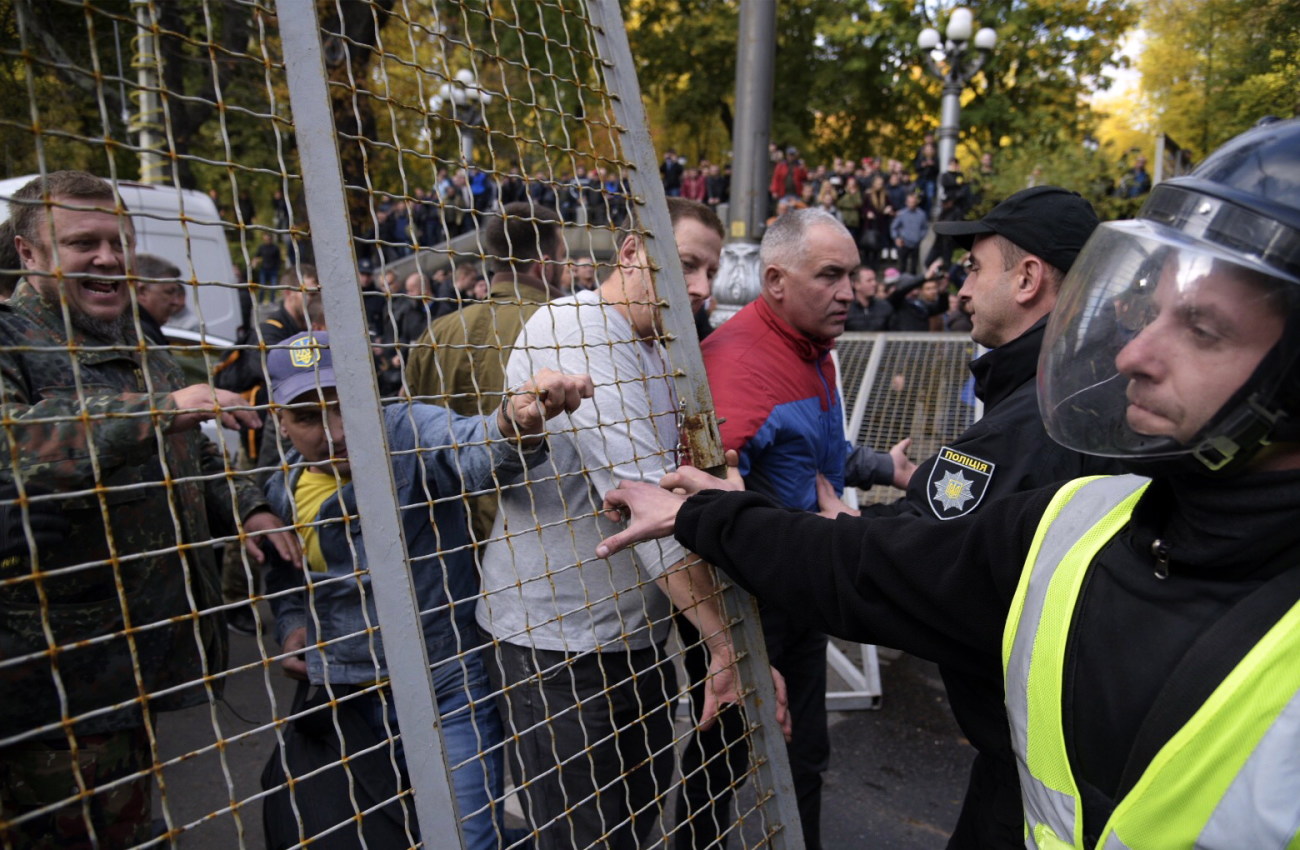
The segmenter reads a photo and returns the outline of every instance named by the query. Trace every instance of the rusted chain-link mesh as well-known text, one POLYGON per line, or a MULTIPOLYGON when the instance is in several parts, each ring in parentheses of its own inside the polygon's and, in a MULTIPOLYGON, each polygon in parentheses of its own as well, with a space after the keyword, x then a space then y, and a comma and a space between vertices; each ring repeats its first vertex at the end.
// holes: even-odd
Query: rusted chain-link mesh
POLYGON ((731 847, 786 846, 799 832, 774 814, 785 756, 765 708, 730 709, 715 743, 697 744, 688 693, 709 678, 751 697, 767 670, 753 618, 701 572, 675 572, 683 553, 669 540, 614 559, 595 558, 594 541, 620 527, 599 513, 602 492, 622 480, 655 481, 679 462, 682 387, 704 382, 676 365, 695 338, 671 338, 636 317, 691 310, 667 237, 643 224, 663 211, 652 149, 635 149, 615 109, 609 37, 579 0, 327 0, 271 3, 267 0, 12 0, 0 39, 4 197, 10 204, 0 282, 15 293, 0 314, 0 711, 0 847, 461 847, 702 846, 723 835, 731 847), (550 422, 549 454, 501 437, 496 412, 542 367, 594 375, 596 398, 550 422), (674 581, 717 617, 698 633, 673 614, 663 587, 674 581), (629 290, 617 311, 569 288, 617 276, 658 285, 629 290), (303 110, 303 67, 326 82, 324 111, 303 110), (731 667, 699 667, 731 634, 739 651, 731 667), (322 139, 338 157, 337 169, 303 164, 322 139), (290 36, 306 31, 319 47, 285 56, 290 36), (345 237, 321 242, 337 223, 345 237))

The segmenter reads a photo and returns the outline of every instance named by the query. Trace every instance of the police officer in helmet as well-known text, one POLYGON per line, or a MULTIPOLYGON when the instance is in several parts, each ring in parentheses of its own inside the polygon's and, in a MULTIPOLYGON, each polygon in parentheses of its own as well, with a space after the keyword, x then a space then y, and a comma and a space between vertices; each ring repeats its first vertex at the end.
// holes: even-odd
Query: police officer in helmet
MULTIPOLYGON (((1120 459, 1134 474, 1090 478, 996 500, 973 516, 952 520, 941 537, 914 516, 828 519, 783 511, 756 494, 707 489, 686 499, 666 490, 628 484, 607 495, 607 506, 631 511, 632 523, 601 549, 669 533, 764 600, 835 636, 893 646, 973 672, 1001 668, 1025 807, 1026 846, 1038 848, 1223 848, 1296 846, 1300 839, 1300 397, 1300 121, 1272 121, 1244 133, 1210 156, 1193 174, 1157 185, 1136 221, 1101 224, 1069 272, 1047 329, 1039 371, 1041 409, 1048 434, 1069 448, 1120 459), (780 568, 794 556, 804 567, 794 576, 780 568)), ((695 482, 664 479, 665 488, 695 482)))

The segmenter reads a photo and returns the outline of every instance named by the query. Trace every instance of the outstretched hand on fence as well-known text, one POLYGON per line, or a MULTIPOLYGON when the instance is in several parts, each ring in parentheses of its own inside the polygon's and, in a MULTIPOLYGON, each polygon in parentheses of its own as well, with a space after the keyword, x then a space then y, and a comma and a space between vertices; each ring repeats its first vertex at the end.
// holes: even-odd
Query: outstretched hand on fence
POLYGON ((224 427, 232 429, 261 427, 261 419, 242 396, 231 391, 216 388, 206 384, 194 384, 172 392, 169 397, 175 408, 164 433, 179 433, 195 429, 204 421, 217 418, 224 427))
MULTIPOLYGON (((721 712, 729 705, 735 705, 741 703, 741 694, 734 657, 711 651, 708 677, 704 704, 701 712, 699 726, 700 730, 708 730, 715 724, 721 712)), ((792 738, 792 721, 789 714, 787 688, 783 675, 774 667, 769 667, 776 698, 776 720, 786 741, 792 738)))
POLYGON ((535 437, 542 433, 546 421, 562 413, 572 412, 580 406, 582 399, 591 398, 594 393, 594 385, 590 376, 585 374, 571 375, 543 368, 520 387, 505 394, 498 415, 498 425, 503 434, 520 438, 535 437))
POLYGON ((687 497, 646 482, 621 481, 618 487, 605 494, 602 510, 611 521, 628 520, 627 527, 622 531, 602 540, 596 550, 597 557, 603 558, 639 542, 666 537, 672 534, 677 513, 687 497))
POLYGON ((677 511, 687 496, 711 489, 741 491, 745 489, 738 470, 738 454, 732 449, 725 453, 727 473, 725 478, 719 478, 697 468, 684 466, 662 477, 659 487, 643 482, 621 481, 618 488, 605 494, 602 510, 611 522, 628 521, 627 529, 602 541, 595 553, 602 558, 640 542, 671 536, 677 511))
POLYGON ((726 472, 725 478, 719 478, 703 470, 689 466, 683 466, 663 477, 660 482, 660 486, 677 494, 689 496, 705 490, 715 489, 737 491, 743 491, 745 487, 738 469, 739 459, 736 450, 725 451, 726 472))

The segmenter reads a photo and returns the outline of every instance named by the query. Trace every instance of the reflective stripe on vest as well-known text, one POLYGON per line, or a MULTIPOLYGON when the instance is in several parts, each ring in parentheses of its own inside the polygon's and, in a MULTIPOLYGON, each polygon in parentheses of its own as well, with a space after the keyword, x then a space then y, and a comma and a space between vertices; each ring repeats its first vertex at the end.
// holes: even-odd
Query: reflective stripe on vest
MULTIPOLYGON (((1118 804, 1100 835, 1103 850, 1144 850, 1148 848, 1271 848, 1300 849, 1300 666, 1300 607, 1298 603, 1263 637, 1179 731, 1160 750, 1131 791, 1118 804)), ((1009 615, 1003 643, 1007 704, 1025 804, 1027 848, 1083 848, 1079 795, 1067 759, 1061 711, 1065 646, 1084 577, 1095 555, 1127 523, 1147 481, 1132 475, 1073 481, 1060 490, 1040 522, 1009 615)))

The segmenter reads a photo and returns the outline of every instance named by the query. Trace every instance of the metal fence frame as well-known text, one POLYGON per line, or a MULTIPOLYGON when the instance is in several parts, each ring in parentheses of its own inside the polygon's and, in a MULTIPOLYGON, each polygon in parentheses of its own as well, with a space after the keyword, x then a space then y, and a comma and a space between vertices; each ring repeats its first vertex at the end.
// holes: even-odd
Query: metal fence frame
MULTIPOLYGON (((969 351, 971 359, 983 351, 963 333, 850 332, 839 337, 834 355, 837 374, 846 413, 845 438, 857 445, 862 433, 862 425, 873 403, 880 396, 876 392, 886 352, 893 345, 908 344, 937 348, 945 347, 969 351)), ((832 641, 827 648, 828 663, 846 684, 846 689, 827 692, 827 708, 835 710, 874 710, 881 708, 884 695, 877 648, 868 644, 856 645, 859 658, 855 661, 832 641)), ((881 487, 877 500, 890 500, 900 496, 897 490, 881 487)), ((936 435, 942 440, 955 439, 963 429, 954 426, 950 431, 936 435)), ((846 502, 856 506, 861 498, 855 490, 845 493, 846 502)), ((977 399, 973 415, 976 421, 982 416, 983 406, 977 399)), ((927 456, 913 451, 913 459, 927 456)), ((886 449, 885 445, 873 445, 877 449, 886 449)), ((954 416, 950 421, 955 425, 959 420, 954 416)))
MULTIPOLYGON (((438 710, 409 575, 384 431, 348 222, 341 166, 333 126, 314 0, 277 0, 295 126, 311 220, 312 236, 339 383, 340 408, 348 433, 366 437, 349 439, 349 454, 369 473, 354 480, 359 500, 366 505, 361 522, 400 724, 406 730, 438 728, 438 710)), ((674 240, 658 236, 673 233, 642 106, 639 87, 617 0, 591 0, 588 7, 624 153, 631 165, 629 178, 656 281, 677 391, 684 440, 695 463, 703 468, 723 467, 721 442, 674 240)), ((741 680, 753 693, 749 707, 754 769, 768 796, 759 805, 776 809, 767 843, 778 850, 803 847, 797 808, 785 747, 775 720, 776 701, 755 600, 731 584, 723 593, 741 680)), ((405 748, 418 821, 427 824, 457 822, 458 815, 440 732, 425 746, 405 748)))

